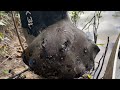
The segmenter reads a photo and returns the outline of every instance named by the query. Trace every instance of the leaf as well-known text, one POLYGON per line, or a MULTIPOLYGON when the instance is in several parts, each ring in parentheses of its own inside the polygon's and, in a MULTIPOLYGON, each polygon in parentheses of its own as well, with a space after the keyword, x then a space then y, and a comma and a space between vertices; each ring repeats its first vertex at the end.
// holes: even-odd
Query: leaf
POLYGON ((3 40, 4 38, 4 34, 0 32, 0 40, 3 40))
POLYGON ((93 77, 89 74, 87 75, 88 79, 91 79, 93 77))
POLYGON ((9 74, 9 70, 3 70, 4 75, 5 74, 9 74))
POLYGON ((95 44, 98 46, 104 46, 104 44, 95 44))
POLYGON ((92 77, 93 76, 89 74, 85 74, 81 77, 88 79, 91 79, 92 77))

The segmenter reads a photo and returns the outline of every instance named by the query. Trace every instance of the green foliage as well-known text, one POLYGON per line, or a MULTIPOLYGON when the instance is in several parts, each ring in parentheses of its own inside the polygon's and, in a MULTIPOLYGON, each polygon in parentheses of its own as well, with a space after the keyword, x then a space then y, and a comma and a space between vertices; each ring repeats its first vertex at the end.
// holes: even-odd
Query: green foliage
POLYGON ((9 70, 3 70, 3 74, 6 74, 4 75, 9 74, 9 70))
POLYGON ((0 41, 4 39, 4 34, 0 32, 0 41))
POLYGON ((98 46, 104 46, 104 44, 95 44, 98 46))
POLYGON ((4 34, 0 32, 0 57, 2 55, 3 56, 7 54, 8 47, 4 42, 4 34))
POLYGON ((81 77, 85 78, 90 79, 92 78, 92 75, 88 74, 85 74, 81 77))
POLYGON ((1 46, 0 44, 0 56, 4 56, 8 54, 7 49, 8 51, 8 47, 4 45, 1 46))
POLYGON ((82 11, 71 11, 69 12, 70 16, 70 17, 73 23, 76 25, 78 19, 80 19, 80 16, 78 16, 85 13, 82 11))
POLYGON ((98 18, 99 18, 103 17, 101 15, 101 11, 96 11, 95 13, 98 18))

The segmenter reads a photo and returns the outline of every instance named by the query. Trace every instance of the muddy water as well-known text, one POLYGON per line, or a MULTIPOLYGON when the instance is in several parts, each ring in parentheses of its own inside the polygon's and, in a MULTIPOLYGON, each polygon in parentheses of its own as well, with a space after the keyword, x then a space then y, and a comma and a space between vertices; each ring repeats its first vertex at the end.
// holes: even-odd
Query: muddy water
MULTIPOLYGON (((103 68, 101 73, 99 77, 100 78, 102 78, 106 69, 106 66, 108 62, 110 54, 114 44, 117 37, 120 32, 120 11, 102 11, 101 15, 102 17, 100 18, 100 22, 98 30, 98 37, 97 44, 105 44, 102 46, 98 46, 100 47, 100 51, 95 60, 95 62, 98 62, 101 57, 103 54, 104 53, 107 42, 107 37, 109 36, 110 41, 109 44, 108 49, 105 60, 103 68)), ((90 21, 90 20, 93 16, 94 15, 94 11, 85 11, 84 14, 80 15, 80 20, 78 20, 77 27, 80 29, 82 29, 85 24, 90 21)), ((89 30, 84 30, 84 31, 89 37, 89 38, 93 40, 93 28, 94 27, 90 26, 89 30)), ((117 76, 119 79, 120 77, 120 71, 119 69, 117 76)), ((97 63, 95 63, 95 68, 97 65, 97 63)), ((97 72, 95 76, 96 76, 98 72, 97 72)), ((119 67, 118 64, 117 67, 119 67)), ((99 69, 98 70, 99 72, 99 69)))

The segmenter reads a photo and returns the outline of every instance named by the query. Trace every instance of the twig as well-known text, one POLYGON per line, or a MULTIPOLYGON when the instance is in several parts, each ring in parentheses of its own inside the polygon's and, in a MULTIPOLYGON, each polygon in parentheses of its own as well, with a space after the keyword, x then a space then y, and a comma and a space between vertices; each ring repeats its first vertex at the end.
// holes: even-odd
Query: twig
POLYGON ((98 16, 97 17, 98 17, 98 22, 96 26, 96 14, 97 12, 95 12, 93 18, 85 25, 82 30, 85 29, 86 30, 86 29, 89 29, 89 27, 93 24, 93 35, 94 35, 94 42, 96 43, 97 42, 97 30, 99 25, 99 18, 100 18, 101 11, 100 12, 98 12, 98 16), (89 24, 90 22, 92 22, 93 19, 94 19, 94 22, 92 24, 89 24), (89 24, 89 25, 88 24, 89 24), (87 25, 88 25, 88 26, 87 25), (87 27, 87 28, 86 28, 87 27), (86 28, 86 29, 85 29, 86 28))
POLYGON ((99 24, 99 20, 101 12, 101 10, 98 15, 98 22, 96 30, 97 29, 98 29, 99 24))
POLYGON ((93 75, 93 80, 94 78, 96 73, 100 65, 100 63, 104 55, 103 54, 98 63, 97 69, 96 67, 95 71, 93 75))
POLYGON ((93 29, 94 41, 96 45, 97 39, 97 34, 96 36, 97 31, 96 26, 96 17, 94 13, 94 18, 93 29))
POLYGON ((84 30, 87 30, 87 28, 89 32, 89 28, 92 24, 93 26, 93 23, 89 24, 89 26, 84 30))
POLYGON ((101 12, 102 11, 98 12, 97 16, 98 20, 97 25, 96 22, 96 13, 95 11, 94 17, 93 30, 94 38, 94 42, 97 43, 97 31, 99 24, 99 20, 101 12))
POLYGON ((105 51, 103 58, 103 61, 100 69, 96 78, 97 80, 99 76, 103 67, 104 62, 107 51, 109 42, 109 36, 108 39, 107 45, 105 51))
POLYGON ((24 48, 21 42, 19 34, 17 28, 14 17, 13 11, 11 11, 13 21, 16 32, 19 40, 19 42, 24 52, 24 48))
POLYGON ((95 16, 93 16, 93 18, 84 26, 82 30, 93 20, 95 16))
POLYGON ((13 56, 13 54, 11 55, 6 59, 2 62, 1 61, 0 66, 5 62, 12 56, 13 56))
POLYGON ((28 68, 23 71, 11 77, 7 78, 8 79, 12 79, 16 78, 16 77, 21 75, 23 73, 31 69, 29 68, 28 68))

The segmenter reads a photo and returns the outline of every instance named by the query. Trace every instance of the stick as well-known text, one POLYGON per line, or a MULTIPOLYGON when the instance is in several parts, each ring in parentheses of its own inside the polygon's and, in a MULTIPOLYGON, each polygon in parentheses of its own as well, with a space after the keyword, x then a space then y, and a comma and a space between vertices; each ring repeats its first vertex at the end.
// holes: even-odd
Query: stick
POLYGON ((109 42, 109 36, 108 39, 107 45, 105 51, 103 58, 102 67, 101 65, 100 72, 99 70, 97 77, 96 78, 97 80, 99 76, 103 67, 104 62, 107 51, 109 42))
POLYGON ((95 16, 93 16, 93 18, 84 26, 82 30, 93 20, 95 16))
POLYGON ((95 71, 93 75, 93 80, 95 76, 95 74, 97 71, 100 65, 100 63, 104 55, 103 54, 98 63, 97 69, 96 67, 95 71))
POLYGON ((21 42, 19 34, 17 28, 14 17, 13 11, 11 11, 13 21, 14 25, 17 35, 17 36, 19 40, 19 42, 21 46, 23 51, 24 51, 24 48, 21 42))
POLYGON ((29 68, 28 68, 23 71, 11 77, 7 78, 8 79, 13 79, 18 76, 19 76, 23 73, 31 69, 29 68))

